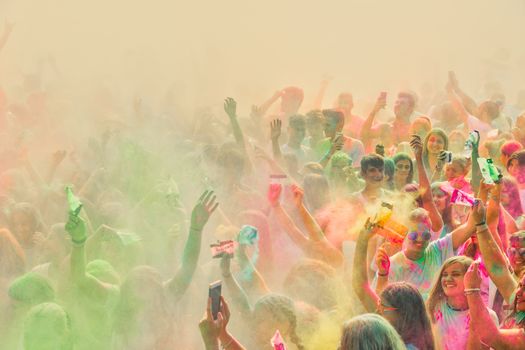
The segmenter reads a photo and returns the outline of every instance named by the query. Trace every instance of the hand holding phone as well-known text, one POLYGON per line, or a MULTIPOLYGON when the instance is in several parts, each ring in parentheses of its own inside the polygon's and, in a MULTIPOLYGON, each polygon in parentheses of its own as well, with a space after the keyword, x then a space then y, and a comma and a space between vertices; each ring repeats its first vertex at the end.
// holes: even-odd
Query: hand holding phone
POLYGON ((222 282, 223 281, 219 280, 214 282, 209 285, 209 298, 211 298, 211 308, 213 320, 217 320, 217 316, 220 310, 221 298, 222 282))

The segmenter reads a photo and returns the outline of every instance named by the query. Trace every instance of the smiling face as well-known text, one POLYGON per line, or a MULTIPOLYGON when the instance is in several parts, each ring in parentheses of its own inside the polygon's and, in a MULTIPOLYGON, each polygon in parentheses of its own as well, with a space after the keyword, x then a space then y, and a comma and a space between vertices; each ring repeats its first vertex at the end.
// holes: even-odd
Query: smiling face
POLYGON ((435 205, 439 212, 442 213, 444 212, 447 206, 447 194, 443 191, 441 189, 437 188, 432 191, 433 199, 435 205))
POLYGON ((405 179, 409 176, 411 167, 411 163, 409 160, 405 159, 400 159, 395 165, 395 175, 400 177, 401 178, 405 179))
POLYGON ((426 146, 429 154, 432 154, 437 156, 440 152, 444 150, 445 146, 445 140, 440 136, 436 134, 433 134, 429 136, 428 141, 426 146))
POLYGON ((368 186, 381 187, 382 185, 383 180, 384 176, 384 168, 382 167, 369 166, 363 174, 362 174, 365 181, 368 186))
POLYGON ((440 281, 444 292, 445 296, 450 297, 454 297, 459 296, 464 294, 464 289, 463 278, 466 271, 464 267, 461 263, 457 262, 451 264, 444 269, 441 275, 440 281))
POLYGON ((524 274, 518 285, 516 293, 515 307, 515 311, 518 312, 525 312, 525 276, 524 274))
POLYGON ((430 242, 431 238, 431 229, 428 223, 423 221, 418 222, 412 222, 409 228, 410 228, 409 234, 407 236, 407 243, 405 251, 407 255, 408 254, 412 256, 418 256, 422 255, 424 251, 428 246, 430 242))
POLYGON ((457 178, 464 176, 465 171, 458 163, 454 162, 446 165, 445 170, 445 176, 447 180, 447 181, 451 181, 457 178))

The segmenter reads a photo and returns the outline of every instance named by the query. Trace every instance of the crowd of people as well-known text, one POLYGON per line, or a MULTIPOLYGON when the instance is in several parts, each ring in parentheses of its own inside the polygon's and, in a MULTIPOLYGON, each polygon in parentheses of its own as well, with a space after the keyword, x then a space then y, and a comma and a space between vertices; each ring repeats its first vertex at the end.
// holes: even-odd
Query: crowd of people
MULTIPOLYGON (((322 83, 311 110, 305 108, 303 88, 293 86, 280 89, 266 101, 253 106, 248 116, 240 116, 235 98, 226 98, 220 114, 199 108, 191 118, 180 116, 172 91, 155 110, 141 99, 122 104, 107 90, 101 89, 87 111, 80 113, 59 74, 54 85, 45 85, 40 73, 25 76, 21 85, 0 88, 0 349, 56 350, 91 349, 357 349, 525 349, 525 125, 524 100, 511 105, 497 88, 478 102, 465 92, 453 71, 441 91, 400 91, 394 98, 381 91, 366 119, 354 113, 353 94, 343 91, 328 109, 324 96, 330 82, 322 83), (209 283, 221 280, 222 296, 212 301, 209 283)), ((5 46, 13 27, 7 24, 0 40, 0 51, 5 46)))

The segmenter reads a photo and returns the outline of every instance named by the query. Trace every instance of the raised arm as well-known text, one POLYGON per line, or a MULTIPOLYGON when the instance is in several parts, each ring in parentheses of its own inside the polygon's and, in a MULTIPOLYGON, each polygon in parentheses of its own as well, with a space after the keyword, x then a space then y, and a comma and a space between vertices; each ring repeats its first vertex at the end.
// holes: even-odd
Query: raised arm
POLYGON ((173 278, 166 282, 166 288, 173 296, 177 300, 181 297, 189 286, 197 266, 200 252, 202 233, 204 227, 208 221, 212 213, 217 209, 218 203, 214 203, 216 198, 213 191, 205 191, 201 196, 193 209, 191 217, 191 224, 187 241, 183 252, 182 261, 182 265, 176 273, 173 278))
POLYGON ((327 87, 332 79, 331 78, 326 78, 321 81, 320 87, 313 104, 312 109, 322 109, 323 101, 327 87))
POLYGON ((342 149, 344 142, 344 136, 341 134, 337 134, 331 141, 331 146, 329 150, 318 163, 325 169, 334 154, 342 149))
POLYGON ((470 331, 476 334, 483 343, 494 349, 525 349, 525 330, 520 328, 508 329, 500 329, 490 315, 485 305, 480 293, 481 278, 478 266, 479 262, 474 262, 469 268, 464 277, 465 294, 466 294, 469 307, 470 321, 470 331))
POLYGON ((323 231, 318 224, 315 219, 304 205, 304 190, 296 185, 292 185, 292 190, 294 198, 294 203, 298 211, 299 215, 302 220, 304 225, 307 230, 308 235, 311 240, 316 241, 321 240, 326 238, 323 231))
POLYGON ((374 228, 370 224, 368 219, 364 228, 359 232, 354 255, 352 280, 352 284, 354 291, 362 303, 367 312, 375 312, 379 298, 375 291, 371 287, 368 280, 367 261, 367 250, 369 241, 372 236, 374 228))
POLYGON ((284 91, 281 90, 277 91, 267 100, 257 108, 259 115, 264 116, 272 105, 282 96, 283 92, 284 91))
POLYGON ((375 118, 378 112, 386 106, 386 97, 382 93, 378 98, 372 110, 363 124, 361 131, 361 139, 365 144, 374 138, 380 137, 379 129, 375 128, 375 129, 372 128, 375 118))
POLYGON ((456 76, 454 72, 450 71, 449 74, 449 83, 451 87, 460 99, 462 104, 468 112, 472 115, 477 116, 477 105, 475 101, 469 96, 459 87, 459 83, 456 76))
POLYGON ((476 199, 476 202, 473 207, 468 218, 467 222, 459 226, 449 234, 453 237, 452 238, 453 249, 456 250, 468 240, 476 231, 476 227, 478 226, 484 225, 486 220, 485 215, 485 208, 482 202, 478 199, 476 199))
POLYGON ((110 295, 112 290, 118 287, 103 282, 92 276, 86 273, 85 268, 86 264, 85 247, 85 243, 87 239, 86 228, 84 220, 78 216, 70 213, 65 227, 71 238, 72 248, 70 259, 71 273, 72 280, 74 285, 80 288, 82 292, 88 295, 93 296, 98 300, 106 300, 110 295))
POLYGON ((500 247, 494 239, 493 235, 486 224, 483 224, 476 227, 476 231, 480 250, 483 260, 490 277, 506 301, 510 302, 511 296, 517 285, 516 281, 513 277, 508 267, 508 262, 503 252, 500 247))
POLYGON ((239 311, 245 320, 249 320, 251 317, 251 306, 248 297, 246 293, 236 280, 231 271, 231 261, 232 257, 228 255, 224 255, 221 259, 220 267, 223 280, 229 291, 235 304, 239 307, 239 311))
POLYGON ((282 121, 279 119, 275 119, 270 123, 271 133, 270 133, 272 145, 272 151, 274 159, 278 162, 282 161, 282 156, 280 147, 279 143, 279 139, 281 135, 282 121))
POLYGON ((239 124, 236 111, 237 105, 236 101, 230 97, 225 99, 224 105, 224 109, 229 118, 231 126, 232 126, 233 134, 237 143, 242 149, 244 153, 246 152, 245 147, 244 138, 242 130, 239 124))
POLYGON ((411 146, 415 155, 420 187, 419 190, 423 202, 423 206, 429 213, 430 218, 432 223, 432 230, 435 232, 441 232, 443 225, 443 221, 439 212, 436 207, 432 197, 431 187, 424 166, 422 158, 422 151, 423 147, 422 144, 421 139, 418 135, 413 135, 411 142, 411 146))
POLYGON ((477 133, 477 140, 472 143, 471 164, 471 186, 475 194, 479 190, 480 184, 482 179, 481 172, 478 161, 479 155, 479 145, 480 139, 479 132, 475 132, 477 133))

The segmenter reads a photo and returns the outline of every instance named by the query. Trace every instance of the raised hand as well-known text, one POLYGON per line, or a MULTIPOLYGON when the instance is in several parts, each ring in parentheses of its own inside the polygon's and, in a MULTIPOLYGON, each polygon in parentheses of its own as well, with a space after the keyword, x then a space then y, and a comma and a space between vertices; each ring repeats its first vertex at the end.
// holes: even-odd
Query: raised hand
POLYGON ((376 113, 380 111, 378 110, 384 109, 386 106, 387 101, 386 100, 386 95, 383 93, 381 93, 377 99, 373 109, 373 113, 376 113))
POLYGON ((279 203, 280 196, 282 191, 282 185, 278 183, 271 183, 268 189, 267 197, 269 202, 271 206, 277 206, 279 203))
POLYGON ((252 105, 251 110, 250 117, 255 119, 259 119, 263 117, 264 112, 260 107, 256 105, 252 105))
POLYGON ((221 296, 220 310, 219 311, 220 313, 223 317, 223 322, 219 325, 221 325, 220 335, 223 336, 227 335, 227 330, 226 330, 231 314, 229 308, 229 307, 223 296, 221 296))
POLYGON ((272 140, 277 140, 281 136, 281 132, 282 122, 280 119, 274 119, 270 124, 271 129, 271 133, 270 135, 272 140))
POLYGON ((205 191, 201 196, 192 211, 191 220, 191 229, 194 230, 201 231, 204 227, 208 221, 211 215, 216 209, 219 203, 215 203, 216 197, 213 191, 205 191))
POLYGON ((378 250, 376 256, 376 264, 378 268, 378 273, 381 275, 385 275, 389 273, 390 265, 390 260, 386 250, 384 246, 382 245, 378 250))
POLYGON ((218 339, 221 332, 225 327, 224 320, 222 313, 223 312, 219 312, 215 321, 212 316, 211 307, 211 298, 208 298, 208 300, 206 312, 203 318, 199 323, 199 328, 203 339, 208 348, 208 346, 214 343, 218 343, 218 339))
POLYGON ((334 138, 332 141, 332 143, 330 151, 332 154, 338 151, 342 150, 344 143, 344 138, 342 134, 340 133, 338 133, 334 138))
POLYGON ((486 210, 484 205, 482 201, 478 199, 476 199, 474 206, 473 206, 468 220, 471 225, 478 225, 485 224, 486 222, 486 210))
POLYGON ((470 266, 464 276, 464 285, 465 289, 479 289, 482 281, 481 275, 479 271, 479 261, 474 261, 470 266))
POLYGON ((236 118, 236 110, 237 104, 235 100, 233 98, 229 97, 225 99, 224 105, 224 109, 227 115, 231 118, 236 118))
POLYGON ((292 192, 293 196, 294 204, 297 206, 295 207, 300 207, 303 203, 304 194, 304 190, 302 188, 295 184, 292 184, 291 187, 292 192))
POLYGON ((84 220, 76 215, 70 214, 67 222, 65 228, 71 237, 72 242, 78 245, 82 244, 86 241, 87 237, 86 232, 86 226, 84 220))
POLYGON ((412 138, 410 142, 410 145, 416 157, 416 159, 420 159, 422 157, 423 147, 422 142, 420 136, 416 135, 412 135, 412 138))

